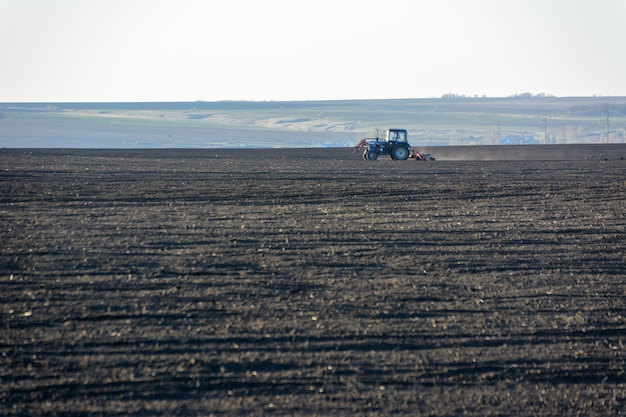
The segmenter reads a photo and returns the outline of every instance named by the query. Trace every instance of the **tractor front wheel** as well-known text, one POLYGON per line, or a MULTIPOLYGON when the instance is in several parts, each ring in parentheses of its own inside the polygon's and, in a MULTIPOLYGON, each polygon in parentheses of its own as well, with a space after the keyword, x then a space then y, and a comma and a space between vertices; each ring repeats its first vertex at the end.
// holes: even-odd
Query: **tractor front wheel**
POLYGON ((393 147, 391 154, 392 158, 396 160, 404 160, 408 159, 409 153, 409 151, 407 147, 402 145, 397 145, 393 147))
POLYGON ((366 160, 375 160, 378 158, 378 154, 376 152, 372 152, 368 150, 365 150, 363 154, 363 158, 366 160))

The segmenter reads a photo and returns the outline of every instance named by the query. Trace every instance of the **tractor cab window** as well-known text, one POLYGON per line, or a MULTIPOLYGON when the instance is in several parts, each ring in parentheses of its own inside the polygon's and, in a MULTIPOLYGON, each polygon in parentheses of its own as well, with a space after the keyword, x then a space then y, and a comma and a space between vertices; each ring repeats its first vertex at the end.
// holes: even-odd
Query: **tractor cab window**
POLYGON ((407 140, 407 132, 405 131, 400 131, 396 133, 398 134, 397 141, 403 142, 406 142, 407 140))

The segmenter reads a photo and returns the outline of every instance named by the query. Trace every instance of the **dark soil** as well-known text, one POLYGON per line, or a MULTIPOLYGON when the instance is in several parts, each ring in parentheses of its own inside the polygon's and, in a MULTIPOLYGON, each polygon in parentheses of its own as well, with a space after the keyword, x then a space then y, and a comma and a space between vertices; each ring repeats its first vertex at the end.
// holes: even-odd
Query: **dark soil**
POLYGON ((427 162, 363 161, 348 150, 310 150, 0 151, 0 355, 0 415, 38 415, 367 416, 413 415, 535 416, 541 415, 626 416, 626 161, 621 159, 427 162))

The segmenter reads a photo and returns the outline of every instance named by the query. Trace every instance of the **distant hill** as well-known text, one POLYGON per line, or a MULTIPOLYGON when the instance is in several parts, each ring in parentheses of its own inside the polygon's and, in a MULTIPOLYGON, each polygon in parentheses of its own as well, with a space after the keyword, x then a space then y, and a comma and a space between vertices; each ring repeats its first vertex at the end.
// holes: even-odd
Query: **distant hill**
POLYGON ((411 144, 433 146, 458 145, 605 143, 623 143, 626 125, 626 97, 544 97, 474 98, 450 96, 436 99, 404 99, 282 102, 276 101, 253 102, 249 101, 124 103, 0 103, 0 146, 13 147, 161 148, 166 147, 302 147, 351 146, 363 138, 376 136, 376 128, 401 127, 408 129, 411 144))

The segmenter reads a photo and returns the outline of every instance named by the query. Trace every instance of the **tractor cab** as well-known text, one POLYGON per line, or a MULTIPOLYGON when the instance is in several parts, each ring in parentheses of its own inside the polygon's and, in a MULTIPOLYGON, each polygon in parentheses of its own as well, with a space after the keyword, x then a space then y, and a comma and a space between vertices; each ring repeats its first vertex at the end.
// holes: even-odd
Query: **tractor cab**
POLYGON ((386 142, 391 144, 400 143, 407 143, 407 131, 403 129, 387 129, 386 131, 385 140, 386 142))

